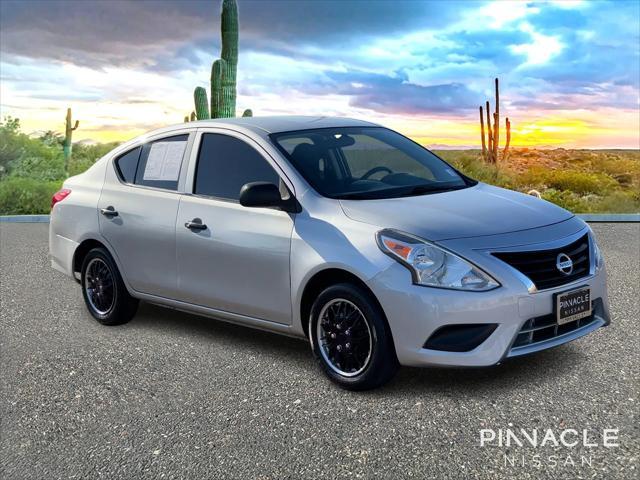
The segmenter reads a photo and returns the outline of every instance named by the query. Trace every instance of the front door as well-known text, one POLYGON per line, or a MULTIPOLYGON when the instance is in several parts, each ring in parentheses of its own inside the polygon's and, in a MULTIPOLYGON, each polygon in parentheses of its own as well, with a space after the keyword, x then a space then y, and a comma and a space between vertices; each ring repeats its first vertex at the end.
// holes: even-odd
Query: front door
POLYGON ((203 133, 194 174, 193 194, 183 196, 180 202, 176 225, 178 288, 181 301, 256 318, 286 324, 291 322, 290 274, 289 265, 291 238, 295 215, 275 209, 242 207, 238 201, 240 189, 246 182, 263 181, 280 184, 280 177, 264 156, 242 138, 218 133, 203 133))

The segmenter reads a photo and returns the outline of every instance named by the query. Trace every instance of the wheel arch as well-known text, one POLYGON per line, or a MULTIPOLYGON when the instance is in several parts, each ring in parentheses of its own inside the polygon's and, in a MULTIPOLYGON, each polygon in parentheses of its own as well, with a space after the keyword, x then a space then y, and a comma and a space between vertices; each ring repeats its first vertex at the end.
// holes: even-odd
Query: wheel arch
POLYGON ((120 275, 129 293, 132 295, 134 291, 130 286, 118 257, 114 253, 107 242, 96 238, 91 237, 82 240, 76 249, 73 255, 72 266, 72 273, 77 282, 80 283, 79 275, 76 277, 76 273, 80 274, 83 262, 88 252, 94 248, 104 248, 109 254, 117 266, 120 275))
POLYGON ((81 272, 82 266, 84 259, 89 251, 95 248, 104 248, 108 250, 106 246, 101 242, 95 239, 90 238, 85 240, 81 242, 75 250, 73 257, 72 266, 72 272, 74 275, 81 272))
POLYGON ((299 306, 300 320, 302 328, 306 337, 309 338, 309 318, 313 302, 322 291, 330 286, 342 283, 348 283, 356 285, 368 293, 371 297, 384 316, 387 329, 391 339, 393 339, 392 333, 385 313, 384 309, 374 293, 365 281, 350 271, 336 267, 332 267, 318 271, 309 278, 304 287, 299 306))

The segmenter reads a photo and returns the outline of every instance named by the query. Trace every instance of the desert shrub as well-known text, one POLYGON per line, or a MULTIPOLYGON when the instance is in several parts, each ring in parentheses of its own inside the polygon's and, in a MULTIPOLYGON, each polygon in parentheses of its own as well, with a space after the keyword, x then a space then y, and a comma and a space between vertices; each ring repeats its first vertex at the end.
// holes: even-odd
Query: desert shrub
POLYGON ((592 167, 616 179, 621 185, 640 185, 640 161, 627 158, 622 158, 610 154, 605 158, 592 167))
POLYGON ((7 117, 0 124, 0 178, 10 173, 15 163, 20 157, 26 148, 25 145, 31 141, 28 136, 20 133, 20 126, 19 119, 15 119, 11 117, 7 117))
POLYGON ((61 187, 62 181, 43 181, 34 179, 17 177, 4 177, 0 182, 0 215, 15 214, 48 214, 50 210, 51 196, 61 187))
POLYGON ((640 213, 640 193, 629 191, 625 192, 621 191, 617 191, 611 192, 603 196, 595 195, 591 195, 581 196, 573 192, 565 190, 561 191, 554 189, 548 189, 541 193, 543 198, 551 202, 575 213, 640 213))
POLYGON ((32 138, 20 131, 19 121, 10 117, 0 124, 0 177, 7 175, 31 178, 46 181, 58 180, 65 178, 64 163, 62 151, 60 145, 50 145, 37 138, 32 138))
POLYGON ((528 186, 541 188, 546 187, 561 191, 569 191, 579 194, 586 194, 590 193, 601 194, 614 188, 617 186, 617 182, 608 175, 600 173, 585 172, 574 170, 552 170, 539 167, 533 167, 518 177, 518 183, 524 186, 528 186))
POLYGON ((640 213, 640 192, 636 191, 616 191, 609 194, 596 200, 589 205, 589 212, 627 213, 640 213))
POLYGON ((67 176, 64 167, 64 161, 62 155, 57 152, 47 152, 43 151, 38 155, 31 152, 20 157, 14 164, 11 174, 12 177, 20 177, 29 178, 45 182, 57 180, 62 180, 67 176))
POLYGON ((74 144, 71 157, 69 161, 68 170, 69 176, 73 176, 81 173, 85 171, 99 159, 117 146, 118 142, 111 142, 113 143, 86 145, 87 144, 74 144))
POLYGON ((88 145, 80 143, 74 144, 67 172, 65 170, 62 146, 62 135, 53 131, 45 132, 37 138, 30 137, 20 131, 20 123, 18 119, 7 117, 0 125, 0 177, 8 175, 38 179, 46 182, 65 178, 67 173, 71 176, 84 172, 96 161, 118 145, 118 143, 94 144, 88 145))
POLYGON ((570 191, 553 189, 552 187, 542 192, 542 198, 563 208, 575 213, 586 213, 589 211, 588 204, 582 197, 570 191))
POLYGON ((476 180, 483 182, 508 188, 514 188, 515 186, 511 173, 508 169, 489 164, 483 161, 479 152, 474 150, 458 151, 445 151, 434 152, 439 156, 451 164, 456 168, 466 175, 476 180))

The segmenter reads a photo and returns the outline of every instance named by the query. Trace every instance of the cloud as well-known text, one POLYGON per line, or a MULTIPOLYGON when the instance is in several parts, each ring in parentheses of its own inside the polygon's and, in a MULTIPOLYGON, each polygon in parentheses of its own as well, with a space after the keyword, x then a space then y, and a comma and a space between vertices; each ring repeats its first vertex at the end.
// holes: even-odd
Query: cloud
POLYGON ((216 14, 204 8, 196 15, 192 9, 184 9, 179 2, 139 2, 118 0, 104 1, 50 1, 34 0, 26 2, 5 0, 1 4, 0 25, 3 55, 9 55, 62 61, 78 65, 100 67, 105 65, 120 66, 145 65, 155 55, 164 50, 176 48, 196 36, 195 32, 203 32, 209 30, 216 14))
POLYGON ((319 87, 319 93, 330 91, 342 95, 349 95, 351 106, 387 113, 416 115, 443 114, 451 115, 474 108, 481 100, 481 96, 459 83, 426 86, 410 83, 405 75, 399 74, 392 76, 362 72, 347 71, 349 72, 331 72, 326 74, 332 83, 319 87))
MULTIPOLYGON (((219 44, 218 35, 220 2, 211 0, 111 0, 107 1, 39 0, 24 1, 4 0, 1 4, 0 26, 3 54, 64 61, 82 65, 101 66, 105 64, 116 66, 127 66, 153 64, 153 58, 169 51, 180 50, 185 61, 197 61, 191 43, 197 41, 196 49, 208 44, 208 49, 214 50, 219 44)), ((421 27, 435 26, 455 19, 457 3, 438 4, 403 1, 349 2, 338 1, 253 1, 243 0, 238 2, 244 47, 291 51, 301 45, 325 45, 327 41, 338 42, 354 42, 357 38, 391 35, 421 27)))
POLYGON ((525 24, 523 29, 531 34, 532 38, 531 43, 527 43, 511 45, 511 49, 513 53, 526 55, 527 60, 525 65, 531 65, 544 64, 548 62, 555 56, 563 50, 564 46, 559 40, 558 37, 541 34, 532 30, 531 25, 525 24))
MULTIPOLYGON (((256 112, 332 113, 346 115, 411 116, 414 120, 431 115, 443 122, 448 118, 476 118, 478 105, 493 97, 493 77, 500 77, 503 108, 515 117, 526 113, 612 109, 637 112, 640 83, 640 2, 489 2, 301 0, 252 1, 238 0, 240 13, 239 108, 253 107, 256 112)), ((180 118, 192 108, 194 86, 208 86, 211 63, 219 54, 219 0, 188 0, 26 1, 0 0, 0 54, 3 107, 23 103, 30 108, 74 100, 77 105, 113 105, 105 110, 124 121, 136 105, 154 120, 165 111, 180 118)))

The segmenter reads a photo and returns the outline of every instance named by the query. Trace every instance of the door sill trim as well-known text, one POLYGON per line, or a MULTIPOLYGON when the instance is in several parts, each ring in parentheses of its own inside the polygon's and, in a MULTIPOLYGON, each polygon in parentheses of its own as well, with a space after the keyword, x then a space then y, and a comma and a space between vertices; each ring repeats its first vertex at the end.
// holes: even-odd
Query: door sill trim
POLYGON ((172 308, 184 312, 203 316, 233 324, 276 333, 291 337, 306 339, 306 338, 293 330, 291 325, 279 323, 226 311, 180 301, 144 293, 136 291, 136 296, 141 300, 164 307, 172 308))

